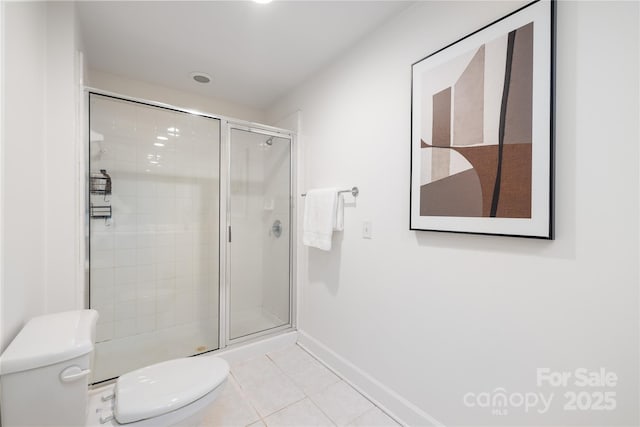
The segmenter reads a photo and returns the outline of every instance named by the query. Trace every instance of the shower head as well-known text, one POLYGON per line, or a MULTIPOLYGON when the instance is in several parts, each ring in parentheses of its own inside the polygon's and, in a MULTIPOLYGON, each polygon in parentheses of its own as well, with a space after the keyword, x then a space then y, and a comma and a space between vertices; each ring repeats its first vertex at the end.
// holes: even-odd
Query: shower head
POLYGON ((270 137, 264 141, 259 142, 258 144, 258 148, 261 150, 267 151, 270 150, 270 149, 273 144, 273 137, 270 137))

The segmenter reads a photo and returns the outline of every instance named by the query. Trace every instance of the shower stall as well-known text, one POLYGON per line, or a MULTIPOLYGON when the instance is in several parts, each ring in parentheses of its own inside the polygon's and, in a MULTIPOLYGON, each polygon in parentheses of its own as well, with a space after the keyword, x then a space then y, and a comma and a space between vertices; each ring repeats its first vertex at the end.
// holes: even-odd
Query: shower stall
POLYGON ((292 198, 294 192, 293 135, 287 130, 230 120, 220 116, 192 112, 164 105, 89 90, 88 235, 88 307, 98 310, 100 316, 96 331, 95 382, 109 380, 131 370, 172 358, 188 356, 221 349, 239 342, 293 327, 292 284, 294 221, 292 198))

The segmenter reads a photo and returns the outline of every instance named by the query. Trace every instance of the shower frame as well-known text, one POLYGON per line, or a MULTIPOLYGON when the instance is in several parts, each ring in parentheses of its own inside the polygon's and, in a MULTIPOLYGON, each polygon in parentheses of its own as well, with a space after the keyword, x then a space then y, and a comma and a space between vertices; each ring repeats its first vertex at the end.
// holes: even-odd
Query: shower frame
MULTIPOLYGON (((85 104, 86 123, 89 124, 90 110, 89 96, 93 94, 153 107, 220 120, 219 193, 219 313, 218 348, 198 354, 219 352, 230 346, 262 339, 266 336, 278 334, 297 329, 297 295, 295 281, 297 275, 296 266, 297 218, 297 204, 294 196, 297 192, 297 169, 296 164, 298 148, 295 132, 289 130, 254 122, 231 118, 223 115, 179 107, 169 104, 125 95, 92 87, 85 86, 83 100, 85 104), (231 133, 233 129, 288 139, 290 148, 289 174, 290 178, 289 203, 289 322, 284 325, 253 333, 249 335, 231 339, 229 331, 229 299, 231 286, 229 246, 230 230, 230 211, 231 133)), ((87 125, 83 131, 86 150, 84 158, 86 162, 84 192, 86 198, 84 202, 85 211, 83 216, 84 220, 84 284, 85 297, 84 304, 86 308, 90 308, 90 206, 89 202, 90 164, 89 135, 90 126, 87 125)))
MULTIPOLYGON (((224 241, 225 247, 220 249, 221 260, 225 262, 224 268, 226 284, 220 287, 225 289, 220 296, 225 302, 220 304, 220 310, 224 309, 225 313, 221 315, 221 323, 220 336, 224 336, 224 341, 227 345, 231 345, 253 340, 264 336, 295 329, 296 312, 294 279, 296 275, 296 253, 294 246, 296 241, 297 219, 294 194, 297 194, 295 161, 296 153, 294 142, 294 133, 287 130, 245 121, 229 119, 226 123, 221 123, 221 134, 223 125, 227 130, 221 137, 221 163, 221 175, 225 176, 224 196, 221 189, 221 200, 225 200, 225 211, 224 220, 221 212, 221 224, 225 223, 225 237, 224 241), (230 308, 231 270, 231 257, 226 255, 230 252, 231 210, 231 193, 230 189, 231 181, 231 133, 233 129, 275 137, 289 139, 290 149, 289 175, 290 179, 289 199, 289 323, 279 326, 232 339, 230 332, 229 315, 226 311, 230 308), (223 143, 222 138, 227 139, 223 143)), ((220 206, 222 211, 223 204, 221 202, 220 206)))

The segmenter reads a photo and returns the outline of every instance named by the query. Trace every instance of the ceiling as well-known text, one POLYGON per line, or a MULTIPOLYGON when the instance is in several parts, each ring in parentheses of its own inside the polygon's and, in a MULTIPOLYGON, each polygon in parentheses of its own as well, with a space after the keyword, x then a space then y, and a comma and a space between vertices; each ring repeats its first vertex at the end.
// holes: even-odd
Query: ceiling
POLYGON ((407 1, 276 1, 269 4, 259 4, 249 1, 78 1, 78 12, 85 55, 89 68, 103 71, 172 88, 235 102, 244 106, 264 109, 332 61, 366 35, 409 5, 407 1), (212 83, 198 84, 189 75, 196 70, 212 75, 212 83))

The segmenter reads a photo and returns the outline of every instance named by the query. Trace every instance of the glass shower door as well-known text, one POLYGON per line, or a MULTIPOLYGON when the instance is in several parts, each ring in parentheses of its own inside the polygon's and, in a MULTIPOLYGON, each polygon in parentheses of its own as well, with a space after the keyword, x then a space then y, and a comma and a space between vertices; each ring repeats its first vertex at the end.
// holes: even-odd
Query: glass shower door
POLYGON ((201 353, 219 348, 219 185, 220 120, 212 118, 91 93, 90 98, 89 196, 90 206, 90 266, 89 305, 100 313, 96 333, 97 344, 93 381, 99 382, 159 361, 201 353))
POLYGON ((290 204, 291 184, 291 138, 232 127, 230 131, 230 177, 229 212, 230 236, 228 249, 229 257, 229 279, 228 337, 233 340, 290 324, 290 252, 291 208, 290 204))

